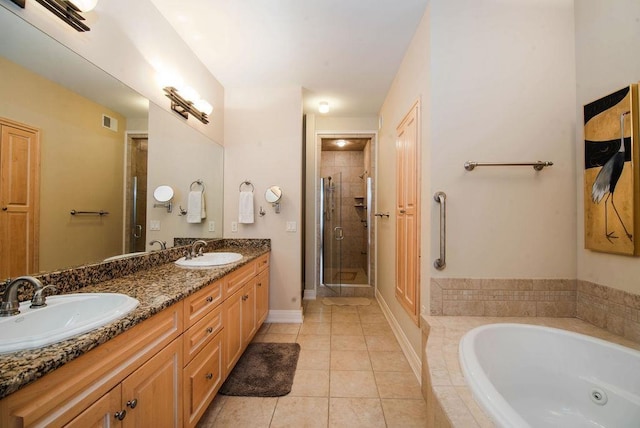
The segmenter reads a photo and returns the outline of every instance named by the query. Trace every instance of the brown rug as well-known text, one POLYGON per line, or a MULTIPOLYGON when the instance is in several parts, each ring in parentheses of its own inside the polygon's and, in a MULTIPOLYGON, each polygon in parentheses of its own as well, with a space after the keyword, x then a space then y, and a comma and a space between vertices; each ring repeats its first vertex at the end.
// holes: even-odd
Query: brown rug
POLYGON ((242 356, 219 391, 222 395, 235 396, 266 397, 276 397, 288 394, 291 390, 301 346, 296 343, 250 343, 242 356))

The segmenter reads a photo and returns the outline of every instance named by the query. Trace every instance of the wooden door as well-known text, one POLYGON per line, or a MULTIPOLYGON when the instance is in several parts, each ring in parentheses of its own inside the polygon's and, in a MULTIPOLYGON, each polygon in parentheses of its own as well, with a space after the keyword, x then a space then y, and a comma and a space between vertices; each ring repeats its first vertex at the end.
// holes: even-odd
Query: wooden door
POLYGON ((38 244, 39 226, 39 183, 40 161, 39 132, 35 129, 2 119, 0 125, 0 242, 0 279, 28 274, 38 271, 39 248, 38 244))
POLYGON ((121 391, 120 384, 98 400, 92 405, 76 417, 69 423, 65 425, 65 428, 118 428, 122 426, 122 422, 116 417, 117 413, 122 411, 121 404, 121 391))
POLYGON ((183 371, 181 339, 176 339, 129 376, 122 383, 122 407, 128 412, 123 420, 123 427, 148 427, 161 428, 182 427, 183 417, 182 405, 183 393, 182 375, 183 371))
POLYGON ((242 317, 242 346, 244 350, 253 337, 257 330, 256 323, 256 279, 254 278, 243 287, 242 294, 243 292, 242 301, 242 311, 241 309, 242 317))
POLYGON ((396 296, 413 320, 418 324, 419 316, 420 287, 419 274, 419 182, 420 178, 419 167, 419 144, 420 138, 419 121, 420 105, 417 101, 397 128, 396 151, 396 163, 397 167, 396 176, 397 189, 396 220, 396 296))
POLYGON ((225 376, 228 375, 241 355, 243 350, 242 343, 242 332, 241 328, 242 314, 242 298, 244 290, 240 289, 230 297, 225 300, 223 304, 224 320, 224 326, 223 330, 224 340, 223 345, 225 376))
POLYGON ((268 316, 269 306, 269 269, 266 269, 258 275, 256 283, 256 329, 260 328, 268 316))

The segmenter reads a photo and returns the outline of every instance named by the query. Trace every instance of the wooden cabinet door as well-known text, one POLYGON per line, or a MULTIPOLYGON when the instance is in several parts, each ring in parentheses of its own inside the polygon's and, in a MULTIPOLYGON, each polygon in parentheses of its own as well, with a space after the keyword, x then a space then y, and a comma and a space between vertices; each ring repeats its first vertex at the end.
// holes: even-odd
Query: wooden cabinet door
POLYGON ((122 404, 127 413, 123 421, 123 427, 150 427, 159 428, 182 427, 182 391, 182 376, 183 370, 181 337, 172 342, 124 380, 122 384, 122 404))
POLYGON ((194 427, 204 413, 222 384, 224 371, 222 350, 223 348, 223 333, 219 332, 193 360, 189 363, 185 369, 184 382, 184 396, 185 400, 184 411, 185 426, 190 427, 194 427))
POLYGON ((121 389, 119 385, 110 391, 88 408, 76 417, 69 423, 65 425, 65 428, 118 428, 122 426, 122 422, 116 417, 116 413, 122 411, 121 400, 121 389))
POLYGON ((257 331, 256 316, 256 277, 242 288, 242 311, 241 309, 242 317, 241 327, 242 333, 242 344, 243 350, 247 346, 257 331))
POLYGON ((39 132, 34 129, 0 120, 0 242, 0 278, 13 277, 38 272, 39 244, 39 181, 40 163, 39 132))
POLYGON ((269 305, 269 269, 263 271, 258 275, 256 283, 256 330, 264 323, 268 315, 269 305))
POLYGON ((419 183, 420 178, 419 169, 419 143, 420 139, 419 126, 419 102, 417 102, 401 122, 397 129, 396 152, 397 175, 396 180, 396 282, 396 296, 413 320, 418 324, 419 314, 420 287, 419 274, 419 183))
POLYGON ((224 326, 223 331, 224 339, 223 352, 224 358, 225 376, 228 375, 239 358, 243 351, 241 322, 242 320, 242 302, 243 290, 241 289, 234 294, 226 299, 223 304, 224 320, 224 326))

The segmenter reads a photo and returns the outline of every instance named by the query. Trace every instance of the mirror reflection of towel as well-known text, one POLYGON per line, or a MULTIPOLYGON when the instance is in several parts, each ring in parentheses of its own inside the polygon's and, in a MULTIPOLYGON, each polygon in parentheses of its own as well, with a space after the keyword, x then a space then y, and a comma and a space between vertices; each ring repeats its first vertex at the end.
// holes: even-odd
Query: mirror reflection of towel
POLYGON ((247 191, 241 191, 239 197, 239 223, 244 224, 250 224, 254 223, 253 192, 247 191))
POLYGON ((188 197, 187 219, 187 223, 201 223, 203 218, 206 214, 204 210, 204 194, 200 191, 190 191, 188 197))

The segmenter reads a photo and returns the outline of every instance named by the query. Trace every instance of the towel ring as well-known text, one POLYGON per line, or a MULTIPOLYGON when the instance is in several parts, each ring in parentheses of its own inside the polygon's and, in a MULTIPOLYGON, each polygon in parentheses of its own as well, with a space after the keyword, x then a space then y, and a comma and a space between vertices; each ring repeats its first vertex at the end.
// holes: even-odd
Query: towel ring
POLYGON ((241 182, 241 183, 239 187, 239 191, 242 191, 242 186, 244 185, 249 186, 251 187, 251 191, 253 194, 255 187, 254 189, 254 185, 249 181, 248 180, 241 182))
POLYGON ((202 180, 199 179, 191 183, 190 187, 190 191, 192 191, 194 185, 200 185, 202 188, 202 192, 204 195, 205 191, 205 186, 202 180))

